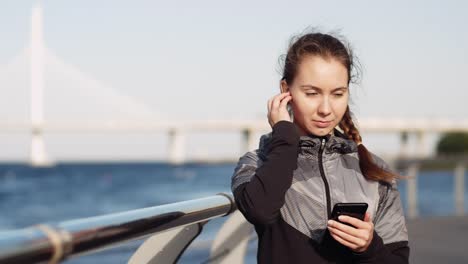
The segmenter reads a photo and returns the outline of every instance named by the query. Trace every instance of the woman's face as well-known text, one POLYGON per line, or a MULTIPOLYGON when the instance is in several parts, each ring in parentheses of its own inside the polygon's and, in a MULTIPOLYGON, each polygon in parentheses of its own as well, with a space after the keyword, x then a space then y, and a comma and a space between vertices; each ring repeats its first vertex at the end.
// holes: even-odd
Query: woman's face
POLYGON ((341 63, 334 59, 330 59, 326 60, 318 56, 306 56, 298 66, 296 75, 292 83, 288 86, 285 81, 281 82, 282 92, 290 91, 292 98, 291 105, 294 115, 294 123, 298 126, 301 135, 312 134, 318 136, 323 136, 329 134, 340 122, 347 108, 349 96, 348 83, 348 73, 346 68, 341 63))

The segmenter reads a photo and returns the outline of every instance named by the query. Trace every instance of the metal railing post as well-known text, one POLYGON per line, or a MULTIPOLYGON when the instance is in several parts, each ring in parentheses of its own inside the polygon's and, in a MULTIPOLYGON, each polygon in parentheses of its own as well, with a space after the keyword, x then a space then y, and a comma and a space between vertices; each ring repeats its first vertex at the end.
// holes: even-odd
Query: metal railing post
POLYGON ((466 167, 464 163, 460 162, 455 168, 454 174, 455 178, 454 183, 454 187, 455 191, 454 192, 455 204, 456 214, 459 215, 463 215, 464 213, 464 197, 465 177, 466 167))
POLYGON ((418 194, 417 190, 418 180, 419 164, 415 163, 411 163, 408 169, 408 174, 409 178, 407 181, 407 199, 408 217, 410 218, 414 218, 418 217, 418 194))

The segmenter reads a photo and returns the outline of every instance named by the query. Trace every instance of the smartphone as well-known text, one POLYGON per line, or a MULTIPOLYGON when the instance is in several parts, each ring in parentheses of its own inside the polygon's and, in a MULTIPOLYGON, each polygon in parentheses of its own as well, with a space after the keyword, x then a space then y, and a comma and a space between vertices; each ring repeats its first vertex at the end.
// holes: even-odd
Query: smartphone
POLYGON ((352 226, 351 224, 345 223, 338 220, 338 216, 343 215, 345 215, 357 218, 363 221, 368 207, 368 203, 336 203, 332 211, 331 218, 332 219, 339 222, 352 226))

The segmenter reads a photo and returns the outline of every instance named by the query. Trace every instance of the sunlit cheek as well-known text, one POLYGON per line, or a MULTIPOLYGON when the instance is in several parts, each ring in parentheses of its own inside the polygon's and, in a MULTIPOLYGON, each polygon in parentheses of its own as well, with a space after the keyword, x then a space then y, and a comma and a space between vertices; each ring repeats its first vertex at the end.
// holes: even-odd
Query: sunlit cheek
POLYGON ((341 98, 341 100, 338 100, 334 102, 334 105, 335 113, 339 119, 341 119, 345 112, 348 105, 348 100, 345 98, 341 98))
POLYGON ((294 116, 299 116, 299 114, 300 114, 297 106, 295 102, 294 102, 290 104, 292 105, 291 106, 294 116))
POLYGON ((313 117, 313 116, 317 110, 319 105, 319 102, 316 100, 305 100, 299 104, 298 105, 298 110, 305 119, 309 119, 313 117))

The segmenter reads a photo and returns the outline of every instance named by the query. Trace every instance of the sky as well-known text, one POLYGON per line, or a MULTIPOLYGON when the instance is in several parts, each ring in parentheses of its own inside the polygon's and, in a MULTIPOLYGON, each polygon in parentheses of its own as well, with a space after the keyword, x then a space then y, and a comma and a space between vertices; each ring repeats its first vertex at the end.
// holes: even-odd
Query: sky
MULTIPOLYGON (((339 30, 352 45, 363 68, 361 83, 352 87, 352 108, 357 118, 377 117, 436 118, 464 119, 468 117, 466 78, 468 71, 468 16, 468 3, 464 1, 193 1, 133 1, 101 0, 60 1, 56 0, 30 1, 3 1, 0 6, 0 90, 2 94, 0 120, 27 120, 28 101, 26 88, 28 77, 27 69, 8 72, 5 65, 23 65, 21 55, 30 42, 31 8, 40 2, 44 13, 44 32, 46 46, 62 64, 99 83, 106 88, 88 101, 84 90, 72 86, 82 77, 75 77, 69 84, 57 77, 50 77, 46 105, 46 118, 61 120, 83 118, 105 119, 138 114, 139 108, 131 113, 111 111, 104 113, 107 105, 123 109, 130 105, 139 105, 144 111, 149 110, 159 118, 174 120, 231 119, 266 119, 266 101, 279 92, 280 66, 277 59, 286 52, 290 38, 309 27, 316 27, 325 32, 339 30)), ((105 143, 96 135, 56 136, 47 139, 54 155, 71 158, 75 156, 106 157, 106 151, 124 148, 129 152, 118 157, 163 155, 166 146, 160 136, 136 135, 124 137, 119 135, 105 143), (82 142, 96 142, 84 148, 82 142)), ((28 134, 2 134, 0 144, 4 150, 0 158, 27 156, 28 134)), ((192 151, 213 152, 207 143, 201 147, 192 142, 207 140, 194 137, 188 145, 192 151)), ((377 150, 395 144, 375 139, 369 143, 377 150)), ((226 155, 239 150, 234 142, 223 150, 226 155)), ((224 141, 225 135, 217 135, 209 137, 224 141)), ((49 70, 50 76, 57 76, 58 70, 49 70)))

